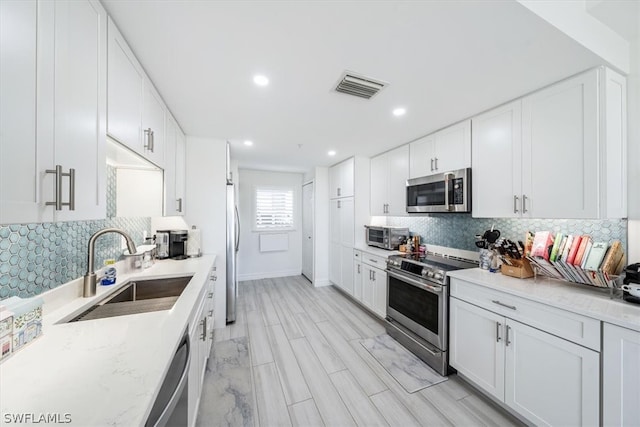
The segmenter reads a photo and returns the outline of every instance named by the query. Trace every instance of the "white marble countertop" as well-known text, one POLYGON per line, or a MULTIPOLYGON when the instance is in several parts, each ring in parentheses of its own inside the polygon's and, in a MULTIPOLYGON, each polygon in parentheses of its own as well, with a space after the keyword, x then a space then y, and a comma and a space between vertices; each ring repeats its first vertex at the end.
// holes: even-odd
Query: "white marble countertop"
MULTIPOLYGON (((148 269, 118 276, 118 283, 107 287, 98 286, 98 294, 91 298, 73 297, 63 304, 58 299, 50 304, 56 308, 51 312, 47 312, 47 298, 45 298, 45 316, 43 320, 43 335, 0 364, 0 425, 14 425, 6 415, 33 414, 36 418, 41 414, 59 414, 59 419, 64 420, 67 414, 71 421, 68 426, 135 426, 144 424, 158 392, 177 346, 200 299, 204 296, 209 272, 215 260, 215 255, 178 261, 171 260, 159 261, 148 269), (123 285, 131 278, 157 278, 188 275, 193 277, 171 310, 60 324, 56 323, 79 313, 123 285)), ((61 286, 72 288, 59 290, 56 294, 74 294, 78 285, 75 281, 61 286)), ((32 425, 43 425, 33 421, 32 425)))
POLYGON ((542 277, 526 279, 518 279, 476 268, 472 269, 459 270, 448 273, 450 277, 464 280, 473 283, 552 306, 640 332, 640 305, 629 303, 621 299, 611 299, 608 290, 576 284, 572 284, 542 277))
POLYGON ((358 245, 353 248, 361 251, 371 254, 386 258, 392 255, 402 254, 402 252, 395 250, 387 250, 371 246, 365 245, 358 245))

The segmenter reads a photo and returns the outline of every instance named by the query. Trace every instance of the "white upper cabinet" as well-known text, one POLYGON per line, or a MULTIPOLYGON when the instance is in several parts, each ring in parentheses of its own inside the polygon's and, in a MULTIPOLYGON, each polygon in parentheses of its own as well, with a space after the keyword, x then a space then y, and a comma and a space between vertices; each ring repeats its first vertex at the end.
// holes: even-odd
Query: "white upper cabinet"
POLYGON ((107 131, 110 136, 138 153, 143 154, 144 150, 142 138, 142 112, 143 106, 144 72, 111 18, 108 23, 108 114, 107 131))
POLYGON ((404 145, 395 149, 375 157, 371 159, 370 180, 371 187, 370 188, 370 212, 372 216, 393 215, 402 215, 406 214, 406 183, 409 173, 409 145, 404 145))
POLYGON ((581 218, 618 218, 626 216, 626 128, 625 97, 626 87, 624 78, 608 69, 602 68, 589 71, 473 118, 473 217, 581 218))
POLYGON ((351 158, 329 168, 330 190, 330 198, 332 199, 344 197, 350 197, 354 196, 354 169, 355 159, 351 158))
POLYGON ((171 115, 167 115, 166 125, 164 130, 165 138, 164 148, 166 158, 164 170, 165 203, 164 212, 165 216, 184 215, 185 205, 185 195, 186 191, 185 184, 186 165, 185 160, 185 139, 184 135, 171 115))
POLYGON ((598 212, 598 90, 598 71, 594 70, 562 82, 523 98, 522 103, 522 174, 523 178, 522 205, 523 215, 535 218, 598 218, 598 212))
POLYGON ((473 133, 472 156, 473 160, 472 175, 472 201, 473 217, 521 217, 522 159, 521 120, 521 101, 518 100, 485 113, 472 119, 473 133))
POLYGON ((471 121, 467 120, 446 128, 411 143, 410 145, 410 159, 409 178, 415 178, 462 169, 471 166, 471 121))
POLYGON ((3 223, 98 219, 106 216, 105 203, 106 184, 105 175, 106 70, 106 13, 98 1, 85 0, 79 1, 33 2, 1 2, 2 36, 1 59, 2 111, 0 154, 2 164, 0 182, 0 221, 3 223))
POLYGON ((164 167, 164 146, 166 137, 165 134, 165 108, 162 100, 149 81, 145 80, 144 86, 142 124, 144 157, 161 167, 164 167))
POLYGON ((38 222, 51 221, 53 217, 53 209, 44 207, 43 171, 52 167, 52 146, 46 147, 44 141, 37 138, 36 110, 37 72, 37 34, 38 10, 36 1, 0 1, 0 194, 0 223, 38 222))

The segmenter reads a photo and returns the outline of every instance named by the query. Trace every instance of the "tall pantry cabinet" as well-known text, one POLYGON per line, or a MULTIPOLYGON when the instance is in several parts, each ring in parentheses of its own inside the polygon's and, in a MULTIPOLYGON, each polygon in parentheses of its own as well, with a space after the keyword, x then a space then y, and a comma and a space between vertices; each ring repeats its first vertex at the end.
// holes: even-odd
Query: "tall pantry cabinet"
POLYGON ((350 295, 354 295, 354 283, 353 250, 355 246, 364 244, 364 225, 369 223, 369 159, 354 157, 333 166, 329 169, 330 207, 329 272, 330 282, 334 284, 350 295))

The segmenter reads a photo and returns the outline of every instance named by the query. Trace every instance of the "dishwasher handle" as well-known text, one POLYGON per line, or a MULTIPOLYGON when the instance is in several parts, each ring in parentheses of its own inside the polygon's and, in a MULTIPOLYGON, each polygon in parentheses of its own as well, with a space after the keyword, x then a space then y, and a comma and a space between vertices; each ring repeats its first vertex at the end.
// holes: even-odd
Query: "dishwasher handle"
POLYGON ((149 417, 145 423, 145 427, 165 427, 170 419, 174 410, 183 394, 187 385, 191 355, 190 340, 187 330, 175 354, 155 402, 151 410, 149 417), (179 358, 182 351, 186 351, 185 359, 180 376, 179 380, 173 391, 168 390, 164 390, 173 374, 174 366, 174 361, 179 358), (171 392, 171 396, 163 408, 163 392, 171 392))

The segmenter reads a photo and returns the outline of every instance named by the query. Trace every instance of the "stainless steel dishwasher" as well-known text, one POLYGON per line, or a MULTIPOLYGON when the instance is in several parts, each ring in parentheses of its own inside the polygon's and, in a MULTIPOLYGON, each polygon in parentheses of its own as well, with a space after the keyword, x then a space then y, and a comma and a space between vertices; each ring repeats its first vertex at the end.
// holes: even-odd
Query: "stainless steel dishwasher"
POLYGON ((174 356, 171 363, 145 425, 145 427, 178 427, 187 426, 188 422, 188 376, 190 360, 190 343, 188 329, 183 336, 174 356))

